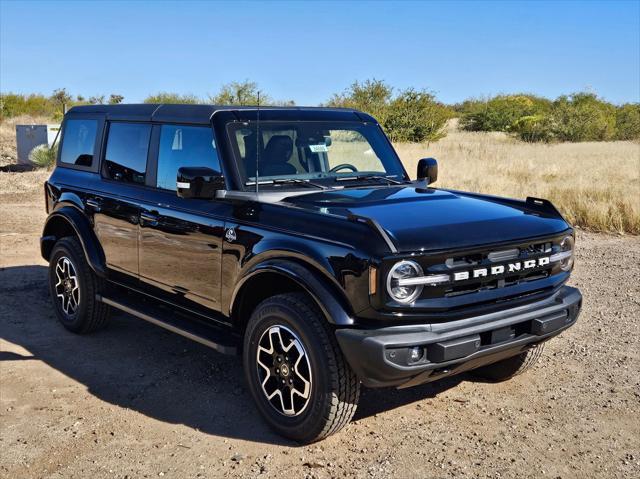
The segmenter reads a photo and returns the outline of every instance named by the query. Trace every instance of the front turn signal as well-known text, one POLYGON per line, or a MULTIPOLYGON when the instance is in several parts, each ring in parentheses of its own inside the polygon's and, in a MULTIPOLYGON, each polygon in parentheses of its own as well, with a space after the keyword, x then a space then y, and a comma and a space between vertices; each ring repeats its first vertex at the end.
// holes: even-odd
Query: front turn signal
POLYGON ((377 293, 378 277, 378 269, 374 266, 369 266, 369 295, 374 295, 377 293))

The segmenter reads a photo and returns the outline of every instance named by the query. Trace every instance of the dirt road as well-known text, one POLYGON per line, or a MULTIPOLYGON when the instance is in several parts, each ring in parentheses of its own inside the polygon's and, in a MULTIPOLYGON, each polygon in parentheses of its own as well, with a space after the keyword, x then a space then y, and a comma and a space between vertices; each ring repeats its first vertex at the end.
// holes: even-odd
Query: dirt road
MULTIPOLYGON (((0 478, 72 477, 90 478, 281 477, 640 477, 640 239, 579 233, 577 266, 572 283, 582 289, 585 299, 583 314, 575 327, 549 342, 542 362, 529 373, 502 384, 481 383, 467 375, 407 390, 364 390, 355 419, 343 432, 320 443, 301 448, 272 434, 259 419, 244 384, 240 362, 126 315, 117 313, 107 329, 84 338, 68 333, 54 320, 46 290, 46 266, 38 252, 38 238, 44 217, 41 186, 0 196, 0 478)), ((0 173, 0 186, 24 181, 23 174, 0 173)))

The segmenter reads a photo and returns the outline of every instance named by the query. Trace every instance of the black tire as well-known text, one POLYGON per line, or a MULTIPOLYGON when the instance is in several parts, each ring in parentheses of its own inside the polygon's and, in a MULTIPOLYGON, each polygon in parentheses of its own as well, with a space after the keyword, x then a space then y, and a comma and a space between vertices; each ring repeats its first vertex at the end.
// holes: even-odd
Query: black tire
POLYGON ((540 343, 528 350, 515 356, 502 360, 498 362, 480 367, 470 372, 476 376, 493 381, 498 382, 507 380, 524 372, 533 366, 539 359, 544 349, 544 343, 540 343))
POLYGON ((311 298, 301 293, 280 294, 265 300, 256 307, 248 323, 244 338, 243 358, 245 374, 249 389, 261 414, 271 428, 283 436, 301 443, 309 443, 320 440, 340 430, 348 424, 356 411, 360 390, 359 380, 344 358, 333 333, 326 320, 311 298), (296 357, 289 357, 289 353, 283 353, 287 370, 291 372, 293 384, 289 389, 281 385, 285 392, 268 400, 267 387, 271 393, 273 385, 289 377, 275 374, 277 363, 277 334, 280 334, 280 345, 287 343, 290 352, 295 352, 296 357), (304 377, 307 371, 309 390, 307 398, 296 394, 294 399, 293 388, 304 393, 306 381, 304 377), (272 353, 267 354, 263 349, 258 356, 260 341, 270 341, 272 353), (291 348, 298 339, 309 361, 305 363, 304 356, 297 347, 291 348), (272 372, 267 372, 265 366, 273 366, 272 372), (291 400, 284 400, 289 394, 291 400), (263 380, 267 383, 263 390, 263 380), (286 414, 285 409, 293 411, 286 414))
POLYGON ((56 315, 65 328, 72 332, 81 334, 93 332, 105 326, 109 318, 110 308, 102 302, 96 301, 96 294, 102 293, 103 281, 95 275, 87 262, 81 245, 76 237, 65 237, 56 242, 51 253, 49 267, 49 290, 56 315), (65 290, 65 282, 60 279, 69 279, 69 290, 65 290), (77 292, 71 292, 73 285, 77 286, 77 292), (67 301, 59 295, 67 296, 67 301), (66 274, 65 271, 75 274, 66 274))

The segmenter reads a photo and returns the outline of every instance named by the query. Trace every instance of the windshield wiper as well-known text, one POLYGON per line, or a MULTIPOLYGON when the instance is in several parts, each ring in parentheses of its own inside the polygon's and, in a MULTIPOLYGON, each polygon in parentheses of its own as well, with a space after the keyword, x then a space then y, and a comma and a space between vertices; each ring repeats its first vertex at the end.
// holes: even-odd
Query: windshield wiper
POLYGON ((403 184, 406 182, 392 179, 398 175, 389 176, 375 175, 356 175, 358 176, 344 177, 336 177, 334 181, 346 181, 377 180, 381 180, 385 181, 389 184, 403 184))
MULTIPOLYGON (((327 187, 323 185, 307 180, 300 179, 294 178, 287 178, 283 179, 265 180, 260 180, 259 185, 268 184, 273 184, 271 185, 280 184, 295 184, 314 187, 321 189, 327 189, 327 187)), ((247 186, 255 185, 255 181, 245 182, 246 187, 247 186)))

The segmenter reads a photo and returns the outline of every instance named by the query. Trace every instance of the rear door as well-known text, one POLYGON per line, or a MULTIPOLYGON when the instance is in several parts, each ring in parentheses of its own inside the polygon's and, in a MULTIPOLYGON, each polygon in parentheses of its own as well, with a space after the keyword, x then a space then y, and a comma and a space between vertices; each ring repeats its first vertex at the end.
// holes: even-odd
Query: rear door
POLYGON ((211 127, 199 125, 162 124, 154 126, 152 145, 155 150, 151 164, 150 186, 154 188, 145 199, 140 214, 140 236, 139 255, 140 279, 153 289, 159 289, 177 305, 190 309, 219 311, 222 249, 225 221, 230 212, 230 206, 225 201, 179 198, 176 193, 176 180, 178 168, 185 166, 209 167, 216 171, 221 171, 218 154, 211 127))
POLYGON ((113 280, 130 283, 138 279, 138 229, 140 210, 140 200, 144 195, 147 172, 147 160, 152 127, 150 123, 118 122, 108 122, 108 127, 101 168, 102 178, 102 188, 87 200, 89 207, 94 209, 94 229, 104 251, 106 263, 113 280))

